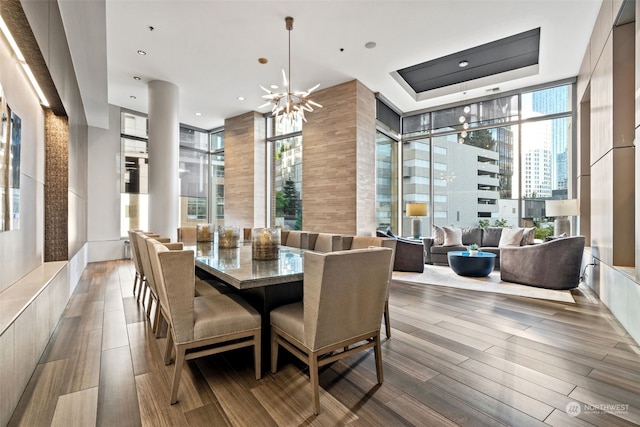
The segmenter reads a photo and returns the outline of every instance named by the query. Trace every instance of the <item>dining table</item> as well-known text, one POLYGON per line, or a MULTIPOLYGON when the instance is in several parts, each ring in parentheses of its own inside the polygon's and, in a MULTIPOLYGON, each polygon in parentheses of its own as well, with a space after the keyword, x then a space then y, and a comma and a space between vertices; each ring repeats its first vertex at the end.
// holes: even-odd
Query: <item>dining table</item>
POLYGON ((199 277, 206 279, 214 279, 225 284, 234 292, 240 295, 259 312, 262 318, 262 354, 263 366, 266 368, 270 359, 270 311, 275 308, 290 303, 301 301, 303 296, 303 276, 304 254, 308 250, 284 246, 279 246, 279 258, 270 260, 253 259, 251 242, 240 242, 237 248, 219 248, 215 242, 200 242, 193 246, 188 246, 184 248, 194 250, 196 273, 199 277))

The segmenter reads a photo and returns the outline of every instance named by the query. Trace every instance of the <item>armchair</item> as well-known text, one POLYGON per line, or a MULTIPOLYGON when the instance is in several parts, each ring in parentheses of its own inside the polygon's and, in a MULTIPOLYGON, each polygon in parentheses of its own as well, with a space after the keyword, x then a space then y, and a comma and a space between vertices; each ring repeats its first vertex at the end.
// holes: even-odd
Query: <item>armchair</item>
POLYGON ((375 248, 325 253, 307 252, 304 258, 304 294, 303 301, 279 307, 270 312, 271 333, 271 372, 277 372, 278 346, 283 347, 309 366, 313 408, 315 414, 319 414, 319 368, 340 359, 370 348, 374 348, 378 384, 383 382, 380 336, 380 323, 392 265, 392 250, 388 248, 375 248))

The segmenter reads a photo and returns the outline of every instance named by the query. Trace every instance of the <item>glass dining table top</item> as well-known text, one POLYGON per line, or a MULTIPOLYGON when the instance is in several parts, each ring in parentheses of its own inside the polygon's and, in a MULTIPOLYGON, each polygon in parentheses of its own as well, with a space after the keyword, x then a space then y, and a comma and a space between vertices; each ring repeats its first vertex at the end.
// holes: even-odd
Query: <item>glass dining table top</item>
POLYGON ((228 249, 219 249, 215 242, 209 243, 199 243, 195 246, 187 246, 183 249, 194 250, 196 268, 199 268, 217 278, 238 289, 246 289, 293 282, 301 282, 303 278, 303 257, 305 250, 286 246, 280 246, 280 254, 277 260, 252 260, 252 247, 251 242, 240 242, 238 248, 228 249))

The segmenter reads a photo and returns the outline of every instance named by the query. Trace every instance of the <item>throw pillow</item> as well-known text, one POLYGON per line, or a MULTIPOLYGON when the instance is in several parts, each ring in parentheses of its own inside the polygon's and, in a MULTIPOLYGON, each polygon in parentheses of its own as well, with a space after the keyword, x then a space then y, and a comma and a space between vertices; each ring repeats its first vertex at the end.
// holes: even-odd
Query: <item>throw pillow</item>
POLYGON ((483 229, 482 242, 481 247, 498 247, 500 240, 501 235, 503 228, 499 227, 487 227, 483 229))
POLYGON ((521 247, 522 246, 533 244, 535 236, 535 229, 536 228, 533 227, 529 228, 524 228, 523 231, 522 239, 520 243, 521 247))
POLYGON ((462 231, 460 228, 448 227, 443 227, 444 233, 444 241, 443 246, 462 246, 462 231))
POLYGON ((520 228, 506 228, 502 231, 498 247, 516 246, 520 246, 521 241, 524 229, 520 228))
POLYGON ((436 225, 432 225, 434 240, 433 244, 436 245, 443 245, 444 243, 444 232, 443 228, 436 225))
POLYGON ((480 245, 482 240, 482 229, 479 227, 466 227, 462 229, 462 244, 466 246, 473 244, 477 244, 480 245))

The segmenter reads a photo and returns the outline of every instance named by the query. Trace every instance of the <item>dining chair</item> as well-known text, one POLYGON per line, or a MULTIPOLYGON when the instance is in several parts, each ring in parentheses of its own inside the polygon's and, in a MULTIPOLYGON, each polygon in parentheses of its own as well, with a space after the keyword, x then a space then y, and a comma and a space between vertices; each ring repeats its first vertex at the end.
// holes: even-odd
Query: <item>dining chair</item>
POLYGON ((225 294, 194 297, 194 285, 195 273, 194 252, 190 250, 171 251, 152 241, 151 252, 153 265, 158 274, 158 286, 163 289, 162 298, 166 298, 167 311, 170 327, 167 336, 167 351, 165 351, 165 363, 169 365, 172 350, 175 350, 175 367, 171 385, 170 404, 176 403, 183 365, 188 360, 241 348, 253 346, 256 379, 261 379, 261 318, 259 313, 239 296, 234 294, 225 294))
POLYGON ((177 241, 189 246, 196 245, 196 227, 178 227, 177 230, 177 241))
POLYGON ((154 274, 157 274, 159 294, 165 308, 168 322, 167 340, 164 358, 165 364, 171 364, 171 354, 175 349, 175 366, 171 385, 170 404, 178 402, 178 391, 184 363, 188 360, 249 346, 254 346, 254 363, 257 380, 262 377, 260 341, 261 337, 261 318, 259 313, 239 296, 232 294, 211 295, 194 297, 195 267, 193 250, 171 251, 161 244, 150 239, 146 242, 149 247, 154 274))
POLYGON ((342 236, 338 234, 326 233, 318 233, 315 245, 312 249, 318 252, 331 252, 338 251, 343 249, 342 236))
POLYGON ((306 252, 304 258, 303 301, 276 308, 270 312, 271 335, 271 372, 276 374, 279 345, 308 365, 314 414, 318 414, 320 409, 319 396, 319 368, 360 351, 374 348, 376 369, 378 384, 383 382, 380 334, 382 312, 389 282, 388 278, 392 265, 392 250, 388 248, 369 248, 326 253, 306 252))
POLYGON ((128 230, 128 233, 131 251, 131 257, 135 270, 133 288, 133 295, 136 296, 136 289, 138 289, 138 293, 140 292, 142 285, 141 267, 139 265, 139 259, 137 241, 136 237, 137 232, 133 230, 128 230))
MULTIPOLYGON (((145 232, 138 230, 129 230, 130 244, 132 247, 132 259, 134 263, 135 272, 133 293, 135 297, 136 289, 136 281, 138 284, 138 290, 137 301, 139 302, 142 300, 143 305, 149 291, 149 286, 146 279, 140 253, 139 242, 137 236, 140 235, 144 235, 148 237, 152 237, 163 243, 168 243, 171 239, 161 237, 157 234, 150 232, 145 232)), ((148 298, 152 298, 151 294, 148 298)))
MULTIPOLYGON (((143 235, 144 245, 140 244, 142 261, 145 268, 145 272, 149 272, 146 276, 147 280, 156 293, 157 298, 156 301, 157 305, 152 326, 152 332, 154 332, 157 339, 160 335, 161 331, 160 327, 162 320, 169 324, 167 315, 166 302, 159 297, 162 290, 158 285, 156 278, 158 272, 154 271, 151 261, 151 251, 149 241, 160 243, 154 239, 143 235), (146 251, 142 250, 143 246, 146 251)), ((230 292, 229 288, 225 285, 212 279, 202 279, 196 275, 194 287, 195 291, 194 296, 218 295, 230 292)), ((183 246, 182 242, 176 242, 174 243, 162 243, 164 247, 170 250, 183 250, 183 246)))
MULTIPOLYGON (((391 238, 386 238, 371 236, 353 236, 351 239, 351 249, 359 249, 378 246, 391 248, 393 251, 392 259, 395 260, 395 253, 397 241, 391 238)), ((387 294, 385 300, 384 313, 385 333, 387 338, 391 338, 391 332, 389 308, 389 295, 392 279, 392 271, 390 271, 389 278, 389 286, 387 290, 387 294)))

